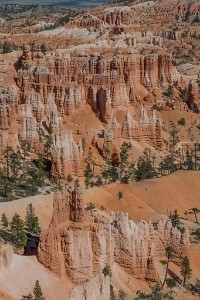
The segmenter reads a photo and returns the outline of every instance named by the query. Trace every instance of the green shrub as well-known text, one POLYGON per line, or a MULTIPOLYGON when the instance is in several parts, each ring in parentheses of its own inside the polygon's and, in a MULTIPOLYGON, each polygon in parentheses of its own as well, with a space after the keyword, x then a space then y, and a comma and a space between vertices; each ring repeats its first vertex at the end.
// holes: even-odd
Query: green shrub
POLYGON ((178 125, 180 125, 185 126, 186 125, 186 121, 185 118, 180 118, 182 119, 178 120, 178 125))
POLYGON ((103 270, 102 271, 105 277, 107 276, 112 277, 112 272, 110 266, 105 266, 103 270))
POLYGON ((167 287, 172 288, 176 287, 176 283, 174 279, 170 278, 168 278, 167 277, 166 282, 167 287))

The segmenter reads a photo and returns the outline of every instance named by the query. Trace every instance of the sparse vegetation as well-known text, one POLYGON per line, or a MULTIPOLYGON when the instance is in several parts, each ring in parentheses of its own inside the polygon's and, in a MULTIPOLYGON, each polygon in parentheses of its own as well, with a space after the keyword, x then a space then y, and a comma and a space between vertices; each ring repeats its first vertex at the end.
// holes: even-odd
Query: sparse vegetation
POLYGON ((151 293, 147 293, 143 291, 140 291, 138 295, 132 300, 139 300, 144 299, 155 300, 162 299, 171 300, 175 300, 174 295, 173 297, 174 292, 173 291, 163 292, 162 287, 158 285, 156 285, 152 290, 152 292, 151 293))
POLYGON ((182 261, 181 264, 181 272, 180 272, 183 278, 183 286, 185 286, 187 280, 190 279, 190 278, 192 274, 192 270, 190 265, 190 261, 188 257, 186 256, 185 256, 182 261))
POLYGON ((167 259, 165 261, 161 261, 164 262, 162 263, 166 265, 166 270, 164 279, 162 285, 163 288, 166 282, 169 269, 169 264, 172 259, 173 259, 174 255, 174 250, 172 246, 168 245, 165 249, 166 257, 167 259))
POLYGON ((105 266, 102 271, 105 277, 107 276, 112 277, 112 272, 110 266, 105 266))
POLYGON ((89 203, 87 203, 87 205, 85 209, 86 211, 90 211, 91 215, 92 216, 93 216, 93 212, 95 208, 95 205, 91 202, 89 203))
POLYGON ((11 221, 9 222, 7 217, 4 212, 1 217, 1 222, 0 237, 7 242, 11 243, 12 245, 18 249, 23 249, 27 242, 27 237, 26 233, 28 232, 34 234, 38 234, 38 236, 41 232, 41 229, 39 225, 39 221, 37 216, 35 214, 35 210, 32 204, 27 205, 25 221, 24 222, 18 214, 14 214, 11 221))
POLYGON ((118 193, 118 198, 119 200, 122 199, 123 195, 123 193, 124 192, 120 191, 118 193))
POLYGON ((39 221, 37 216, 35 214, 35 209, 32 204, 33 203, 30 203, 27 208, 26 211, 26 216, 25 220, 26 230, 31 233, 35 234, 39 234, 41 233, 41 229, 39 225, 39 221))
POLYGON ((178 124, 184 126, 186 125, 186 121, 185 118, 180 118, 182 119, 178 120, 178 124))
POLYGON ((39 281, 37 280, 35 283, 35 285, 33 290, 33 294, 34 295, 30 294, 27 296, 22 296, 22 299, 20 300, 44 300, 46 299, 43 294, 39 281))

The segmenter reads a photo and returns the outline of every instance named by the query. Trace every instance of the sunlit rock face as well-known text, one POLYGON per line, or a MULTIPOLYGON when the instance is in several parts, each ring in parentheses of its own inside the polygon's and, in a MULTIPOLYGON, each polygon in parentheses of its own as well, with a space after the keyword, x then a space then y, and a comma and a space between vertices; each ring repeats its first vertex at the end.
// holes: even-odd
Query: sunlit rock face
POLYGON ((156 267, 156 260, 165 255, 165 249, 167 245, 172 245, 177 257, 183 257, 188 254, 190 249, 189 232, 187 229, 182 234, 178 229, 173 227, 169 219, 159 221, 155 228, 154 224, 143 221, 136 223, 129 220, 128 213, 118 212, 112 212, 108 222, 101 222, 95 221, 88 216, 84 211, 83 192, 80 187, 77 188, 69 188, 55 195, 52 221, 49 228, 42 234, 41 239, 38 258, 40 262, 60 276, 67 274, 76 284, 83 284, 87 281, 96 278, 96 274, 102 271, 103 268, 108 265, 112 266, 115 261, 117 263, 136 278, 158 281, 159 277, 156 267))

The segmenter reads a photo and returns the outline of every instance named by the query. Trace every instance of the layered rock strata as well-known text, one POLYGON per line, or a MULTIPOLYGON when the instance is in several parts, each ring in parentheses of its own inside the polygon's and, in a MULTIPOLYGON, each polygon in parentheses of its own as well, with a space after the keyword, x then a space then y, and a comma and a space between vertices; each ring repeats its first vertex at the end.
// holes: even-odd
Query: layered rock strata
POLYGON ((170 82, 172 75, 177 73, 171 62, 171 56, 167 54, 151 55, 143 57, 137 54, 133 54, 125 55, 119 54, 111 59, 107 58, 102 58, 100 54, 73 56, 70 52, 59 56, 52 56, 42 57, 38 50, 32 56, 32 61, 30 61, 31 54, 25 48, 22 58, 22 68, 18 72, 18 84, 21 90, 21 97, 27 102, 31 95, 34 94, 34 102, 39 104, 38 108, 40 112, 34 111, 34 116, 42 115, 43 111, 42 107, 46 105, 50 93, 54 100, 59 116, 68 115, 70 116, 76 109, 81 107, 84 103, 88 102, 91 106, 93 110, 103 122, 108 123, 112 115, 112 109, 119 106, 136 105, 147 98, 152 105, 156 100, 157 90, 159 87, 159 81, 162 77, 163 82, 170 82), (140 93, 141 88, 144 92, 142 100, 140 93), (150 92, 150 97, 145 98, 150 92))

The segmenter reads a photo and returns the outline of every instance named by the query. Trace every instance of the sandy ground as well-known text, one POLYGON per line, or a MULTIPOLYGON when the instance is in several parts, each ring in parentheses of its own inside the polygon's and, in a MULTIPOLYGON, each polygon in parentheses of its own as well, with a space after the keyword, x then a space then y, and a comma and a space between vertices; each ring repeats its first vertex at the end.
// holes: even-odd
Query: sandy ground
MULTIPOLYGON (((109 213, 111 210, 116 211, 124 211, 128 212, 131 219, 135 221, 144 220, 157 220, 165 217, 171 211, 177 210, 182 217, 186 218, 184 212, 193 207, 200 208, 200 172, 184 171, 179 171, 177 172, 165 177, 139 182, 134 182, 128 185, 119 183, 101 186, 85 190, 84 197, 85 205, 90 202, 92 202, 99 209, 102 205, 106 207, 106 213, 109 213), (119 190, 123 192, 123 198, 119 200, 118 195, 119 190)), ((36 213, 39 217, 40 224, 43 230, 44 229, 48 228, 52 216, 53 206, 53 194, 47 195, 39 195, 9 202, 0 203, 0 213, 5 213, 9 219, 17 212, 23 219, 25 217, 27 204, 32 203, 35 208, 36 213)), ((191 222, 195 221, 193 215, 187 215, 191 222)))
MULTIPOLYGON (((162 217, 177 209, 180 215, 185 218, 184 212, 193 207, 200 207, 200 172, 193 172, 179 171, 177 172, 165 177, 144 181, 136 183, 136 182, 127 185, 121 184, 115 184, 98 187, 86 190, 85 197, 85 203, 93 202, 98 209, 103 205, 107 208, 107 213, 111 210, 118 211, 127 211, 132 219, 135 221, 142 219, 147 220, 151 219, 154 220, 162 217), (119 190, 123 192, 123 198, 119 200, 118 195, 119 190)), ((187 217, 194 221, 194 217, 190 215, 187 217)))
POLYGON ((39 218, 41 228, 44 229, 48 228, 52 215, 53 209, 53 199, 54 195, 53 194, 50 194, 46 195, 39 195, 25 198, 9 202, 0 202, 0 214, 5 213, 9 220, 10 220, 15 213, 19 214, 23 219, 25 219, 24 218, 26 214, 26 209, 28 205, 28 204, 32 203, 35 208, 36 214, 39 218))
POLYGON ((112 271, 112 282, 115 287, 119 290, 123 290, 126 294, 131 296, 131 295, 135 294, 138 290, 143 289, 147 291, 151 291, 150 290, 148 283, 144 281, 139 279, 135 279, 134 277, 127 273, 126 273, 124 269, 117 264, 115 262, 112 271))
POLYGON ((1 291, 0 294, 0 300, 17 300, 21 299, 22 295, 28 295, 33 290, 36 280, 39 280, 41 286, 46 299, 47 300, 66 300, 69 293, 73 286, 73 284, 67 279, 63 279, 59 278, 53 273, 49 271, 45 268, 38 262, 36 257, 32 256, 29 257, 25 256, 20 256, 13 253, 13 257, 11 265, 8 269, 1 270, 0 275, 0 289, 10 296, 4 296, 4 298, 1 298, 1 291))
MULTIPOLYGON (((102 214, 106 218, 111 210, 118 211, 128 211, 131 219, 135 221, 142 219, 149 221, 149 219, 155 220, 163 218, 171 210, 178 209, 180 215, 184 216, 184 211, 190 208, 195 207, 200 208, 200 172, 191 172, 179 171, 169 176, 137 183, 135 182, 127 185, 121 184, 115 184, 92 188, 85 191, 84 198, 85 204, 92 201, 98 209, 103 205, 108 209, 102 214), (120 201, 117 195, 119 191, 123 191, 123 197, 120 201)), ((13 261, 9 269, 0 271, 0 299, 5 300, 19 300, 22 295, 25 295, 32 291, 36 279, 39 280, 47 300, 66 300, 68 294, 72 287, 72 283, 67 279, 60 279, 40 264, 35 257, 26 257, 13 255, 13 261), (59 289, 59 299, 57 294, 59 289)), ((27 206, 30 202, 35 206, 37 215, 38 215, 42 229, 47 228, 51 219, 53 206, 53 194, 36 196, 5 203, 0 203, 0 213, 5 212, 10 219, 14 213, 18 213, 24 218, 27 206)), ((115 286, 120 289, 131 295, 141 288, 148 290, 148 284, 144 281, 135 279, 124 271, 122 268, 115 264, 113 270, 113 276, 112 280, 115 286)), ((200 278, 200 261, 199 257, 200 249, 200 245, 192 245, 191 258, 190 256, 193 273, 192 282, 195 282, 197 278, 200 278)), ((177 290, 176 299, 192 300, 196 298, 181 290, 177 290)), ((164 272, 163 268, 158 261, 157 267, 162 278, 164 272)), ((191 225, 194 220, 194 216, 189 216, 191 225)), ((179 268, 175 268, 176 274, 180 274, 179 268)), ((99 209, 94 214, 100 214, 99 209)))

